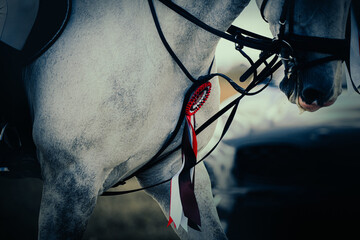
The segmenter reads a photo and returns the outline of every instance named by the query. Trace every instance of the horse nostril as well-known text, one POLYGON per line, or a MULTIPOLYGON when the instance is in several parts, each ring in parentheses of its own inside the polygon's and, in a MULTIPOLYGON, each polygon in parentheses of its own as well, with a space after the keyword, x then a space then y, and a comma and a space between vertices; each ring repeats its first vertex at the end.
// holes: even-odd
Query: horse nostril
POLYGON ((308 104, 312 104, 314 101, 318 101, 318 105, 319 104, 319 100, 321 99, 323 94, 322 93, 321 91, 311 88, 308 88, 303 90, 302 97, 303 101, 308 104))

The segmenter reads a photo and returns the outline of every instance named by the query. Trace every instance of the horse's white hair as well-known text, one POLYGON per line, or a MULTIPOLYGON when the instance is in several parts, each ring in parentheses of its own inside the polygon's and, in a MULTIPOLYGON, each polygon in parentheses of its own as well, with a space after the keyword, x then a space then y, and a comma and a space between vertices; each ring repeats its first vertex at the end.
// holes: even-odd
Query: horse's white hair
MULTIPOLYGON (((190 87, 191 83, 173 61, 161 42, 157 33, 146 1, 118 1, 74 0, 69 23, 61 36, 50 49, 24 70, 25 81, 29 100, 33 115, 33 136, 42 170, 44 183, 39 222, 39 239, 80 238, 86 226, 87 221, 93 210, 98 196, 118 181, 133 173, 147 162, 159 149, 173 130, 178 119, 186 90, 190 87)), ((212 61, 219 38, 210 34, 190 23, 157 1, 154 1, 160 23, 168 42, 192 75, 197 78, 207 72, 212 61)), ((174 229, 182 239, 222 239, 226 237, 221 227, 213 201, 209 178, 204 165, 200 164, 196 169, 195 184, 195 192, 200 210, 202 225, 202 231, 174 229)), ((177 3, 203 21, 224 32, 246 6, 250 0, 202 1, 177 0, 177 3)), ((137 176, 141 185, 146 186, 171 177, 181 166, 180 153, 176 152, 163 162, 137 176)), ((219 109, 219 87, 217 79, 212 79, 212 93, 204 107, 196 115, 197 127, 219 109)), ((160 205, 168 217, 170 184, 164 184, 147 191, 160 205)), ((212 124, 198 138, 200 150, 206 145, 213 133, 216 124, 212 124)), ((283 1, 273 0, 271 6, 272 15, 277 15, 283 1)), ((180 141, 180 135, 170 147, 175 147, 180 141)), ((318 19, 318 24, 329 19, 318 19)), ((213 71, 217 71, 215 62, 213 71)))

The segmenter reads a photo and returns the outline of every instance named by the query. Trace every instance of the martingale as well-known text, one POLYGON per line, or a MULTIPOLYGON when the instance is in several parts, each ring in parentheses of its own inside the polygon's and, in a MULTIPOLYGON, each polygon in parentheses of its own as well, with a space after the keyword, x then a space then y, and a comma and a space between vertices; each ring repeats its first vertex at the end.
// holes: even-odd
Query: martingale
MULTIPOLYGON (((135 192, 153 187, 171 181, 171 192, 170 213, 168 225, 174 223, 176 228, 182 226, 186 231, 189 227, 200 231, 201 222, 198 208, 194 192, 194 182, 195 166, 201 162, 217 147, 229 128, 234 117, 240 101, 244 96, 257 94, 266 88, 272 79, 272 75, 284 62, 285 68, 285 78, 295 81, 296 72, 300 69, 309 68, 327 62, 337 60, 344 60, 348 62, 349 56, 349 46, 348 39, 336 39, 307 36, 301 36, 293 33, 293 22, 291 17, 294 9, 294 0, 285 0, 279 22, 281 26, 279 35, 273 39, 244 30, 235 26, 231 26, 226 33, 213 28, 201 21, 179 6, 168 0, 158 0, 170 9, 206 31, 235 43, 235 48, 247 59, 251 66, 240 78, 241 82, 246 80, 249 76, 253 75, 253 79, 245 90, 229 77, 221 73, 211 73, 213 61, 206 75, 194 78, 173 51, 162 31, 154 5, 153 0, 148 0, 152 16, 159 36, 165 48, 182 71, 193 84, 186 93, 178 122, 174 130, 162 147, 145 166, 114 186, 125 184, 126 180, 158 163, 177 150, 182 149, 182 167, 175 176, 153 185, 127 191, 112 191, 103 193, 104 196, 120 195, 135 192), (205 102, 210 93, 211 87, 210 80, 217 76, 224 78, 241 95, 219 111, 198 128, 194 130, 195 114, 205 102), (196 135, 200 133, 213 122, 230 109, 232 109, 219 140, 207 154, 201 159, 197 161, 197 148, 196 135), (330 56, 303 63, 298 62, 295 55, 298 50, 325 53, 330 56), (169 152, 163 154, 179 132, 185 121, 185 126, 183 131, 182 144, 169 152), (255 62, 243 51, 243 47, 247 47, 261 51, 259 59, 255 62), (262 83, 266 84, 259 90, 251 93, 252 89, 262 83), (265 65, 264 69, 258 73, 258 69, 261 65, 265 65), (333 46, 337 46, 336 50, 333 46)), ((260 9, 262 17, 268 1, 264 0, 260 9)))

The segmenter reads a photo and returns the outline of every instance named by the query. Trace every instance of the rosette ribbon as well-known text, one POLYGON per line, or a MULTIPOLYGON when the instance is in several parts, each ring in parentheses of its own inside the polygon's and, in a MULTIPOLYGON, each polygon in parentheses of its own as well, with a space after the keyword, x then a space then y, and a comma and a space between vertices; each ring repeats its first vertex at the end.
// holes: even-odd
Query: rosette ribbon
POLYGON ((205 102, 210 94, 211 86, 211 82, 206 82, 198 87, 192 94, 188 103, 185 109, 185 124, 182 139, 182 164, 181 168, 174 176, 171 181, 170 198, 170 210, 168 226, 173 222, 176 229, 182 226, 187 232, 189 227, 194 229, 200 231, 201 223, 200 214, 194 191, 195 177, 195 167, 197 160, 197 142, 195 130, 195 114, 205 102))

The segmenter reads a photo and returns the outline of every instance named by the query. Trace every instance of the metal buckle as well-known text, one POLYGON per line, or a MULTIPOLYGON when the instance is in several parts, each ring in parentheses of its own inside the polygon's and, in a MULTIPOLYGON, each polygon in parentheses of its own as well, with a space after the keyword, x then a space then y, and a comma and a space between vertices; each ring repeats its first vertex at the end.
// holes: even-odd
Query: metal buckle
MULTIPOLYGON (((235 43, 235 50, 239 51, 243 49, 244 47, 244 45, 242 45, 239 43, 235 43)), ((238 36, 240 35, 236 34, 235 37, 235 39, 238 39, 238 36)))

